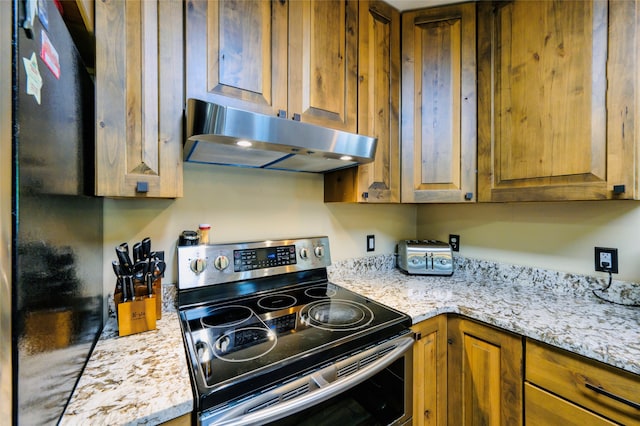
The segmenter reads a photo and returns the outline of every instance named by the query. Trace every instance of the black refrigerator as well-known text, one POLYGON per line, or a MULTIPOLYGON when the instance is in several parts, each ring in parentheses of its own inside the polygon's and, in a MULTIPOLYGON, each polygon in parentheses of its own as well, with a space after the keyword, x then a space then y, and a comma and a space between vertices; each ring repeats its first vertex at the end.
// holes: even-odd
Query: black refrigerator
MULTIPOLYGON (((10 113, 2 106, 3 148, 8 146, 6 123, 11 118, 10 162, 3 156, 2 165, 11 167, 11 184, 2 183, 4 203, 10 196, 11 214, 10 237, 4 237, 8 226, 3 223, 3 262, 10 271, 2 270, 2 366, 3 396, 10 392, 9 404, 5 398, 2 414, 10 410, 11 424, 30 425, 57 424, 71 395, 103 326, 103 238, 102 199, 93 196, 94 164, 94 85, 77 51, 61 16, 65 3, 42 0, 0 1, 2 20, 11 15, 11 48, 4 44, 7 34, 3 32, 2 67, 11 61, 10 113)), ((9 174, 2 172, 4 181, 9 174)), ((10 105, 4 98, 3 105, 10 105)))

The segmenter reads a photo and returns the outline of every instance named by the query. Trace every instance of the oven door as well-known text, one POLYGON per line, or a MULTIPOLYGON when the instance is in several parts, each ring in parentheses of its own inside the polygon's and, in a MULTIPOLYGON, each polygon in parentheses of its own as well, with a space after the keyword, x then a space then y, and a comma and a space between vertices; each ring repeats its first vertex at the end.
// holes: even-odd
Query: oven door
POLYGON ((199 418, 201 424, 230 425, 254 425, 258 424, 281 425, 384 425, 403 425, 411 423, 412 405, 412 348, 414 341, 412 335, 405 335, 330 365, 237 403, 232 403, 218 410, 202 413, 199 418))

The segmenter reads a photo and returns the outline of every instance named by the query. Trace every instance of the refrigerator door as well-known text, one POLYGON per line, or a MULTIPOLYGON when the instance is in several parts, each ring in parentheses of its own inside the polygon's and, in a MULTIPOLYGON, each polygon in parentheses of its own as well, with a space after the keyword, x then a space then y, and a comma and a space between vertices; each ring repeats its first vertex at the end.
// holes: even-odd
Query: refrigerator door
MULTIPOLYGON (((14 422, 18 424, 56 425, 63 412, 102 328, 103 320, 102 269, 102 199, 86 195, 92 193, 94 136, 94 91, 92 82, 83 65, 58 10, 53 2, 41 0, 26 3, 37 5, 40 9, 35 15, 30 33, 20 26, 24 18, 14 20, 17 49, 14 53, 13 74, 17 79, 14 86, 13 151, 18 161, 14 164, 13 198, 14 226, 12 261, 15 269, 12 279, 12 346, 14 386, 12 392, 14 422)), ((14 14, 23 3, 16 0, 14 4, 14 14)))
POLYGON ((40 8, 33 21, 33 29, 28 32, 22 28, 18 30, 19 40, 19 52, 17 60, 18 84, 19 126, 18 145, 21 185, 23 190, 38 194, 94 195, 94 85, 81 60, 58 10, 51 2, 34 1, 40 8), (42 22, 43 16, 47 23, 46 29, 42 22))

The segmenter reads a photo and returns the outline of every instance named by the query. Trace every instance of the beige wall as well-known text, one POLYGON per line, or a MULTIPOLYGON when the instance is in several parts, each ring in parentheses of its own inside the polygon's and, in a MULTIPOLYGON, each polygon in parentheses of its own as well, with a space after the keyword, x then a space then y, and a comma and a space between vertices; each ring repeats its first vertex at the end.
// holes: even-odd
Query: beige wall
POLYGON ((628 281, 640 281, 640 203, 633 201, 594 201, 587 202, 529 203, 454 205, 423 205, 418 208, 417 234, 421 238, 435 238, 447 241, 449 233, 461 235, 461 254, 471 257, 589 275, 606 276, 594 271, 594 246, 619 248, 619 274, 613 278, 628 281))
POLYGON ((206 222, 212 224, 211 243, 322 235, 329 235, 332 261, 392 252, 398 239, 414 237, 416 233, 416 205, 373 205, 327 204, 323 202, 323 175, 259 170, 195 164, 184 164, 184 197, 176 200, 128 200, 106 199, 104 205, 104 270, 105 294, 113 292, 114 278, 110 262, 115 259, 114 247, 121 242, 128 242, 130 246, 146 236, 151 237, 153 250, 164 249, 167 255, 167 282, 176 282, 175 254, 178 235, 185 229, 196 230, 198 223, 206 222), (366 253, 366 234, 376 235, 376 250, 372 253, 366 253))

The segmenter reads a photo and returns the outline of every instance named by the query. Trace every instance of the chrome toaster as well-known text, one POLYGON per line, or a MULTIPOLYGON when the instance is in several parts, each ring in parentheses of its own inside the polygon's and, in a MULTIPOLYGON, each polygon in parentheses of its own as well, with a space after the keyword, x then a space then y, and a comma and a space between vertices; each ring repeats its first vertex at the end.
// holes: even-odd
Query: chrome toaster
POLYGON ((401 240, 397 246, 397 267, 401 270, 408 274, 425 275, 453 275, 453 261, 452 250, 449 244, 441 241, 431 240, 401 240))

